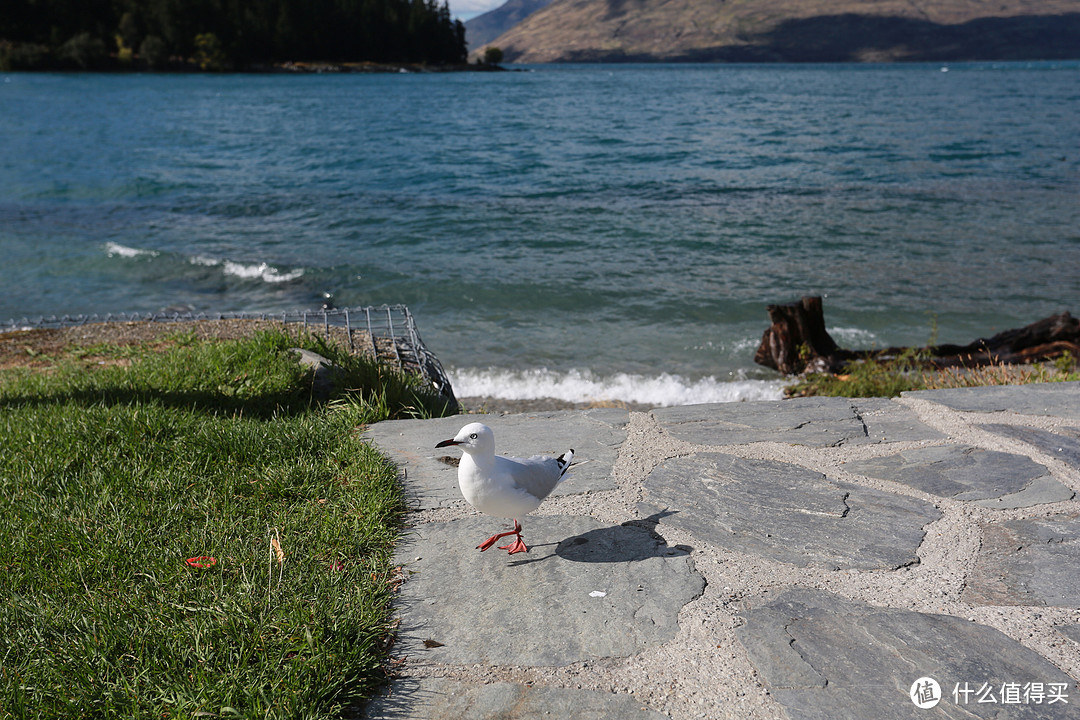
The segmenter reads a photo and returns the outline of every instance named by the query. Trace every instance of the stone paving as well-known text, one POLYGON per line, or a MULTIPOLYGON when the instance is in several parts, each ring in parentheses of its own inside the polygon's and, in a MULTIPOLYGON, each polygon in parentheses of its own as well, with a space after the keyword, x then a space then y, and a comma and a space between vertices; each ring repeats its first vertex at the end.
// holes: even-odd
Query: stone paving
POLYGON ((415 511, 397 556, 406 576, 395 601, 400 623, 393 653, 397 678, 366 710, 368 718, 624 718, 628 720, 670 718, 1080 718, 1080 449, 1080 382, 915 392, 894 400, 829 398, 666 408, 645 412, 605 409, 384 422, 368 428, 368 437, 397 463, 415 511), (434 445, 475 419, 495 430, 497 451, 517 455, 576 453, 572 475, 537 512, 522 519, 528 555, 474 549, 502 523, 469 509, 456 488, 456 449, 435 450, 434 445))

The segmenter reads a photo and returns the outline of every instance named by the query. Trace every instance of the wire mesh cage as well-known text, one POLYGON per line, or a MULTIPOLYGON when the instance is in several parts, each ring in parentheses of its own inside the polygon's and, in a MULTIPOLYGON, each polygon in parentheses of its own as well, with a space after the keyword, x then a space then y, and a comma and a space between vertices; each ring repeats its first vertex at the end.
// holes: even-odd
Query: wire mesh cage
POLYGON ((274 313, 224 312, 219 313, 167 311, 148 313, 119 313, 55 316, 14 319, 0 324, 0 333, 27 330, 69 328, 106 324, 223 322, 228 321, 260 321, 296 327, 338 343, 354 354, 368 354, 405 372, 416 373, 425 378, 451 407, 458 407, 451 383, 436 355, 427 348, 420 337, 415 321, 407 306, 401 304, 361 307, 287 311, 274 313))

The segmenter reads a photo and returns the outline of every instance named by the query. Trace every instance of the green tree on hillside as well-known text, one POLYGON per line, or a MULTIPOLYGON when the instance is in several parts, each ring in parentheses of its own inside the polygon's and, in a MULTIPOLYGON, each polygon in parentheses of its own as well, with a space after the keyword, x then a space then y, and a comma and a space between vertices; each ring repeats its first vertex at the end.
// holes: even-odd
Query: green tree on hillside
POLYGON ((103 50, 137 60, 143 66, 160 66, 170 56, 195 59, 198 50, 196 37, 217 37, 224 65, 237 66, 293 60, 404 62, 442 64, 466 61, 465 26, 452 19, 446 1, 430 0, 4 0, 0 8, 0 67, 16 68, 26 66, 56 67, 69 66, 92 67, 103 50), (154 57, 143 57, 143 46, 154 52, 154 57))

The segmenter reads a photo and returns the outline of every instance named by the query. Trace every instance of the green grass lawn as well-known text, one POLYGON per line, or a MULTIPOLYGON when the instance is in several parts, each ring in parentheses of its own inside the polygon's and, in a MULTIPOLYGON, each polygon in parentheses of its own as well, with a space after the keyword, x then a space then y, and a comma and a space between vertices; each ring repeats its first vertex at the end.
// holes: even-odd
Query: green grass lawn
POLYGON ((179 334, 165 351, 101 346, 59 358, 50 370, 0 370, 0 490, 5 508, 0 520, 0 717, 252 717, 327 718, 347 715, 382 679, 394 572, 390 557, 405 505, 393 465, 358 437, 357 426, 386 418, 440 414, 442 407, 421 383, 313 341, 305 344, 344 365, 349 395, 327 404, 312 403, 310 374, 301 369, 288 349, 298 341, 267 332, 249 341, 202 342, 179 334), (193 567, 188 558, 214 557, 211 567, 193 567), (79 357, 88 353, 105 364, 88 367, 79 357))

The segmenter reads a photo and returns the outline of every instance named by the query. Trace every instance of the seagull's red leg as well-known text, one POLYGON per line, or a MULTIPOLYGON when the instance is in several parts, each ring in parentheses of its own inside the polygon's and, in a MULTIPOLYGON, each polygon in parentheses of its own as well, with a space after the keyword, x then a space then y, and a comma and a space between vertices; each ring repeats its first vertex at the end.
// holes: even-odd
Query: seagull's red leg
POLYGON ((514 531, 505 534, 516 534, 516 540, 512 543, 506 546, 500 546, 499 549, 503 549, 508 551, 508 554, 513 554, 521 552, 528 552, 528 548, 523 542, 521 538, 521 527, 518 521, 515 518, 515 526, 514 531))
MULTIPOLYGON (((515 518, 515 524, 514 528, 506 532, 495 534, 476 547, 482 551, 484 551, 490 548, 497 540, 510 535, 517 535, 518 537, 517 543, 516 543, 506 547, 511 547, 520 544, 520 534, 521 526, 515 518)), ((504 549, 502 546, 500 549, 504 549)))
POLYGON ((517 534, 513 531, 507 531, 509 532, 500 533, 492 536, 476 547, 480 550, 484 551, 490 548, 495 542, 503 537, 517 534))

